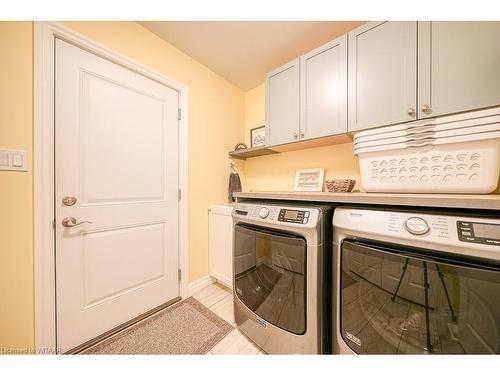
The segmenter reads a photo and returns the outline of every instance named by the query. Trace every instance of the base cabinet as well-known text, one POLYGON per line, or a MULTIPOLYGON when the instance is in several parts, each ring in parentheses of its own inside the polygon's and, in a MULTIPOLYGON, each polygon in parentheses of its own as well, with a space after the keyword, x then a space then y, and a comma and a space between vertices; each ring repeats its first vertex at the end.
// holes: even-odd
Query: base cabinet
POLYGON ((233 266, 232 256, 233 226, 231 213, 233 207, 229 205, 217 205, 209 207, 209 275, 214 278, 219 282, 232 289, 232 264, 233 266))

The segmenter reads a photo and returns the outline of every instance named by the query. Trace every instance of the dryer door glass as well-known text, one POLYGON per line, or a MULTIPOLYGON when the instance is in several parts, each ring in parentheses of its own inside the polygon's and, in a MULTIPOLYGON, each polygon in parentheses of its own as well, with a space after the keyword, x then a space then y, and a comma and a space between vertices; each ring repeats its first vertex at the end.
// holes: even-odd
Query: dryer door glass
POLYGON ((247 307, 267 322, 285 330, 299 335, 306 332, 306 242, 304 238, 290 234, 259 227, 237 224, 235 228, 234 249, 234 280, 236 295, 247 307))
POLYGON ((345 343, 356 353, 377 354, 416 354, 421 353, 436 354, 500 353, 500 270, 493 265, 485 265, 439 257, 429 256, 430 250, 389 248, 385 245, 369 244, 346 240, 341 247, 340 333, 345 343))

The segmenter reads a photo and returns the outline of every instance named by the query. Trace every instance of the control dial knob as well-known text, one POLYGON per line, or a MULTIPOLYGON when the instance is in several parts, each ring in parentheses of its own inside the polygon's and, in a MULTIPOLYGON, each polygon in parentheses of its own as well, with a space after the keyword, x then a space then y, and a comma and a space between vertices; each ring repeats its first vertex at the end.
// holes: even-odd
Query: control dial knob
POLYGON ((430 229, 428 224, 424 219, 417 217, 412 217, 408 219, 404 222, 404 226, 407 231, 412 234, 417 235, 421 235, 426 234, 429 230, 430 229))
POLYGON ((265 219, 269 214, 269 210, 265 207, 261 207, 263 208, 260 208, 258 212, 258 216, 263 219, 265 219))

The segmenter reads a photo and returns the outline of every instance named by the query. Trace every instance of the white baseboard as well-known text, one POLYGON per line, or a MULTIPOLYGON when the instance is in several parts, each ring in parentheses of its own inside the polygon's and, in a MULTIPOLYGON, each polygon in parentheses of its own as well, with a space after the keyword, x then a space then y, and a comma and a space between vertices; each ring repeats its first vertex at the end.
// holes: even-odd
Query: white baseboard
POLYGON ((227 277, 224 275, 216 273, 214 273, 212 277, 214 280, 214 282, 217 282, 231 290, 232 290, 232 279, 227 277))
POLYGON ((189 293, 190 297, 192 295, 199 290, 203 289, 203 288, 215 283, 216 280, 209 275, 200 278, 190 283, 189 284, 189 293))

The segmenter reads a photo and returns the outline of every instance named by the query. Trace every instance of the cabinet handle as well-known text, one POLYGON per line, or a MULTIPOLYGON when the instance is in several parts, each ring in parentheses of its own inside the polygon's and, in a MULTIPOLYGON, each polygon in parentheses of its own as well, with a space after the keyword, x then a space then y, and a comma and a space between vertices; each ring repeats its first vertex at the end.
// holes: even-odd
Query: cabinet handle
POLYGON ((304 138, 304 131, 300 131, 300 138, 304 138))
POLYGON ((421 112, 427 113, 431 111, 431 107, 428 105, 422 105, 421 110, 423 111, 421 112))
POLYGON ((413 108, 408 108, 407 113, 409 116, 415 116, 415 109, 413 108))
POLYGON ((299 133, 295 132, 293 134, 294 139, 298 139, 298 134, 299 133))

